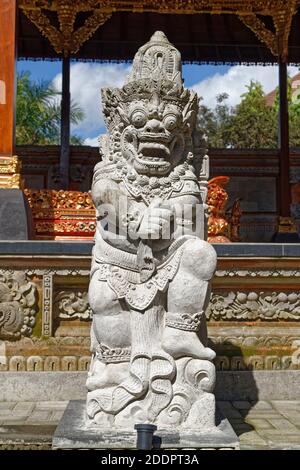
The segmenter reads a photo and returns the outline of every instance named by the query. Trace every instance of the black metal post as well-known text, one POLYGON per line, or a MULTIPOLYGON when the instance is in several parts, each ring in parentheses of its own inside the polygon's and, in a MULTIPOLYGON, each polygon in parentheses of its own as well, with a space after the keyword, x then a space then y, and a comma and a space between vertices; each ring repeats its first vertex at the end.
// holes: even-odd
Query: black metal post
POLYGON ((60 183, 61 189, 68 190, 69 188, 70 147, 70 104, 71 100, 70 93, 70 56, 65 56, 62 61, 62 89, 61 112, 61 141, 60 164, 60 183))
POLYGON ((157 428, 155 425, 147 424, 137 424, 133 427, 137 430, 137 449, 140 450, 151 450, 153 447, 153 440, 154 436, 153 435, 157 428))
POLYGON ((289 121, 288 98, 288 82, 287 63, 280 61, 279 64, 279 144, 280 148, 279 175, 279 215, 282 217, 289 217, 290 215, 291 194, 290 189, 290 180, 289 135, 289 121))

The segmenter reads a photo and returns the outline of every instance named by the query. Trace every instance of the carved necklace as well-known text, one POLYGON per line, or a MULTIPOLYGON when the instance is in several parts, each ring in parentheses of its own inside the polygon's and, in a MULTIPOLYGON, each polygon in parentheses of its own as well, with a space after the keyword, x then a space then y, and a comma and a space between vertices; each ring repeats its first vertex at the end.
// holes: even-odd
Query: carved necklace
POLYGON ((128 173, 122 175, 122 180, 129 193, 135 198, 142 198, 148 206, 154 198, 159 198, 165 200, 170 198, 173 193, 180 193, 186 181, 192 181, 194 186, 196 184, 198 189, 198 182, 192 166, 185 162, 174 169, 168 176, 162 177, 157 177, 144 175, 140 175, 132 170, 128 173))

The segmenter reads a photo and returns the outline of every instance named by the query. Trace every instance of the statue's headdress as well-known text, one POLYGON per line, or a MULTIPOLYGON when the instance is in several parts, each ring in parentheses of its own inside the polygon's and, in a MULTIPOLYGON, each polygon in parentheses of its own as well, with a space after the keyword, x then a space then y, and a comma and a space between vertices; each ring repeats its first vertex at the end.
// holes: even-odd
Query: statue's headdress
POLYGON ((177 85, 178 89, 182 88, 183 83, 182 79, 181 58, 181 54, 168 40, 164 33, 160 31, 154 33, 149 42, 142 46, 135 55, 131 72, 127 80, 127 83, 144 79, 148 80, 150 79, 159 81, 163 80, 171 82, 177 85))
POLYGON ((135 55, 131 72, 127 78, 126 82, 122 88, 106 88, 102 89, 102 97, 104 116, 111 117, 115 112, 118 104, 129 102, 135 99, 149 98, 155 92, 166 100, 175 103, 183 110, 187 107, 197 111, 197 97, 195 93, 185 89, 183 85, 181 63, 181 54, 168 40, 163 32, 158 31, 154 33, 149 42, 142 46, 135 55))

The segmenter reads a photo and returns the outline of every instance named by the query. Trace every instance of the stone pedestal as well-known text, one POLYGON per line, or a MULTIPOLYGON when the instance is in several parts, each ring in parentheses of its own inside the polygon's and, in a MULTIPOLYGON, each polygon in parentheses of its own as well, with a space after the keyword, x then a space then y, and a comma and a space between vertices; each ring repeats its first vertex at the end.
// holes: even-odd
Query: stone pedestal
MULTIPOLYGON (((137 433, 133 428, 126 430, 115 429, 111 428, 106 430, 96 425, 87 425, 85 400, 73 400, 70 401, 53 437, 52 445, 53 449, 132 449, 136 449, 137 433)), ((201 432, 201 429, 192 429, 179 432, 171 428, 165 429, 158 428, 154 435, 161 438, 161 449, 226 449, 239 450, 239 440, 232 428, 228 420, 219 415, 217 418, 217 426, 210 432, 201 432)))
POLYGON ((29 206, 22 190, 18 189, 0 189, 0 216, 1 220, 0 229, 0 240, 27 240, 32 238, 33 230, 29 206))

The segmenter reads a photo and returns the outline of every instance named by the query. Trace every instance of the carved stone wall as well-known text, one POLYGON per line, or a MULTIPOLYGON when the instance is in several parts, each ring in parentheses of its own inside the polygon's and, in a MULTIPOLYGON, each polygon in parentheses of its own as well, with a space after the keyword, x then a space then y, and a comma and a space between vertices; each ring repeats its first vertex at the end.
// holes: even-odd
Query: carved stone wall
MULTIPOLYGON (((90 266, 90 253, 92 244, 49 242, 42 244, 34 241, 31 252, 16 254, 3 254, 5 242, 1 244, 0 269, 0 371, 82 371, 88 369, 90 361, 89 333, 91 317, 87 296, 90 266)), ((209 335, 211 346, 217 351, 216 366, 219 370, 291 370, 300 369, 300 256, 273 257, 264 255, 262 247, 260 256, 219 256, 218 267, 214 280, 211 300, 207 313, 209 335)), ((225 250, 243 252, 243 245, 232 245, 225 250)), ((11 251, 23 251, 21 242, 17 242, 11 251)), ((216 245, 217 250, 222 249, 216 245)))

